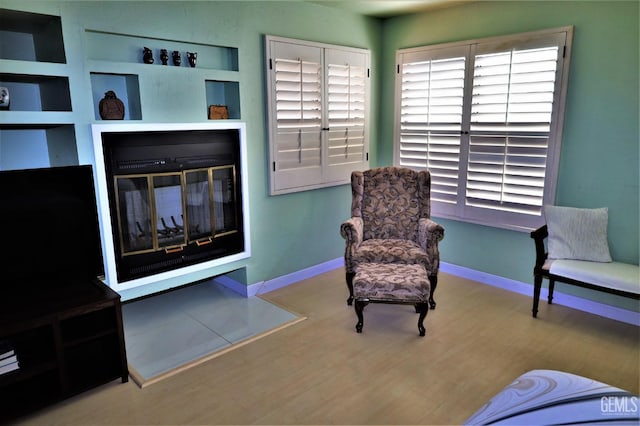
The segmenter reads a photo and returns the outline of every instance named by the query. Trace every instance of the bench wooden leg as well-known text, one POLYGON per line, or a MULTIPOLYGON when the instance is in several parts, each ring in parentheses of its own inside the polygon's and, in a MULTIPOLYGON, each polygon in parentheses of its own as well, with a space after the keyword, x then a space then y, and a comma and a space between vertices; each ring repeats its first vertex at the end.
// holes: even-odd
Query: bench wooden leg
POLYGON ((534 289, 533 304, 532 313, 534 318, 536 318, 537 317, 539 301, 542 283, 543 277, 540 275, 536 274, 535 276, 534 274, 534 289))
POLYGON ((358 321, 356 325, 356 329, 357 333, 362 333, 363 325, 363 310, 365 306, 369 303, 369 299, 356 299, 355 302, 354 306, 358 321))
POLYGON ((418 325, 419 333, 421 337, 425 336, 425 332, 426 332, 425 328, 423 324, 425 318, 428 312, 429 308, 429 307, 428 303, 420 303, 416 305, 416 309, 419 313, 418 325))

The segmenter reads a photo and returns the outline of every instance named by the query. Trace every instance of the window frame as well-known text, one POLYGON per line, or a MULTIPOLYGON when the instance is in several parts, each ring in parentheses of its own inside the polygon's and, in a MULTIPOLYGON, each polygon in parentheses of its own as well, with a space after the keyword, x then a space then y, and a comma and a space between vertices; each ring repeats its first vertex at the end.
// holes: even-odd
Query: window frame
POLYGON ((528 232, 544 224, 542 213, 544 204, 553 204, 555 199, 560 158, 573 35, 573 26, 507 35, 396 50, 395 108, 394 115, 394 165, 413 168, 419 170, 426 169, 427 166, 405 165, 406 160, 401 160, 402 146, 401 148, 402 126, 403 67, 418 63, 419 58, 436 57, 440 59, 452 57, 454 52, 465 51, 464 91, 460 124, 460 135, 457 176, 457 190, 455 203, 441 202, 434 198, 434 188, 437 184, 438 176, 432 176, 432 215, 438 217, 524 232, 528 232), (540 45, 540 41, 557 37, 564 43, 558 43, 559 52, 554 84, 553 105, 549 127, 542 202, 537 213, 524 213, 467 205, 467 166, 469 161, 471 116, 474 80, 474 64, 479 46, 484 47, 492 45, 502 47, 492 51, 499 52, 540 45))
MULTIPOLYGON (((351 171, 369 168, 370 102, 370 51, 365 49, 266 35, 265 42, 267 105, 267 120, 269 140, 269 161, 270 195, 279 195, 346 184, 350 182, 351 171), (319 124, 305 127, 300 119, 300 126, 296 127, 295 118, 289 126, 292 131, 298 131, 300 143, 298 155, 319 150, 319 154, 313 158, 314 164, 297 167, 280 167, 284 162, 279 154, 284 152, 279 146, 292 137, 283 131, 284 127, 278 127, 278 115, 276 85, 277 60, 286 61, 291 59, 287 50, 279 59, 276 52, 279 48, 283 50, 290 49, 299 53, 299 59, 313 57, 319 59, 320 111, 319 124), (354 62, 353 67, 361 68, 363 81, 351 83, 351 74, 347 87, 349 91, 356 86, 365 92, 357 101, 358 117, 357 124, 351 123, 350 119, 340 120, 343 125, 337 125, 335 109, 342 103, 331 96, 337 93, 330 90, 330 68, 337 65, 351 67, 351 63, 335 63, 349 58, 354 62), (344 146, 345 159, 341 162, 336 153, 341 149, 340 140, 343 136, 345 141, 344 146), (303 143, 311 144, 312 148, 304 148, 303 143), (349 133, 349 129, 356 129, 356 133, 349 133), (360 118, 360 107, 364 109, 360 118), (355 140, 355 145, 349 143, 355 140), (307 138, 304 142, 301 137, 307 138)), ((357 103, 348 96, 348 111, 357 103)), ((303 111, 305 102, 301 101, 299 111, 303 111)), ((288 150, 295 154, 296 148, 290 146, 288 150)), ((301 100, 305 96, 300 92, 301 100)))

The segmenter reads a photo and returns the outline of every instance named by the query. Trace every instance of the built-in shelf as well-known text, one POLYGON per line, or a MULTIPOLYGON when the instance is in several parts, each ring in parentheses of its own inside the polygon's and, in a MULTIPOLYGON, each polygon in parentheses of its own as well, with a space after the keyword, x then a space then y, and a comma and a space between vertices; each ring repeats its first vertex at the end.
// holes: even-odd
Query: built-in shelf
POLYGON ((240 119, 238 48, 117 33, 85 29, 87 65, 90 71, 95 120, 101 120, 98 104, 108 90, 113 90, 125 106, 125 120, 157 120, 152 115, 163 117, 162 113, 158 114, 157 105, 166 105, 165 111, 175 111, 175 119, 207 120, 209 105, 226 105, 231 119, 240 119), (145 47, 151 50, 154 60, 152 64, 143 62, 143 52, 145 47), (197 53, 195 68, 190 66, 186 52, 197 53), (167 51, 168 59, 167 64, 163 65, 160 57, 162 48, 167 51), (180 64, 174 64, 173 57, 174 50, 180 57, 180 64), (181 81, 180 91, 174 81, 181 81))
POLYGON ((10 105, 9 109, 13 111, 71 111, 71 103, 68 78, 59 76, 22 74, 14 74, 0 73, 0 86, 8 88, 10 96, 10 105))
POLYGON ((0 9, 0 86, 8 88, 10 101, 9 108, 0 110, 0 170, 8 170, 73 165, 78 164, 78 158, 68 72, 60 17, 49 15, 4 9, 0 9))
POLYGON ((116 95, 123 103, 125 107, 125 120, 142 120, 139 83, 137 74, 118 74, 110 73, 90 72, 91 79, 92 93, 95 116, 95 120, 100 120, 99 107, 100 101, 104 98, 106 91, 113 91, 116 95))
POLYGON ((66 63, 66 59, 62 33, 61 17, 4 9, 0 9, 0 58, 5 59, 40 62, 66 63))
POLYGON ((196 66, 192 69, 210 69, 217 70, 238 71, 238 48, 219 46, 201 43, 188 42, 126 34, 120 34, 91 30, 85 30, 86 42, 86 55, 88 59, 110 62, 137 63, 155 67, 164 66, 168 67, 188 69, 192 68, 187 59, 187 52, 197 53, 196 66), (153 64, 143 63, 143 50, 146 46, 151 50, 154 60, 153 64), (162 48, 166 50, 169 56, 168 65, 163 65, 160 57, 162 48), (174 65, 172 58, 172 51, 179 52, 181 59, 180 65, 174 65))
POLYGON ((229 119, 237 119, 241 118, 240 111, 239 84, 237 81, 228 81, 206 80, 205 85, 207 105, 224 105, 228 108, 229 119))
POLYGON ((11 170, 48 167, 74 165, 78 164, 75 133, 74 125, 70 124, 30 124, 13 125, 9 124, 0 124, 0 170, 11 170))

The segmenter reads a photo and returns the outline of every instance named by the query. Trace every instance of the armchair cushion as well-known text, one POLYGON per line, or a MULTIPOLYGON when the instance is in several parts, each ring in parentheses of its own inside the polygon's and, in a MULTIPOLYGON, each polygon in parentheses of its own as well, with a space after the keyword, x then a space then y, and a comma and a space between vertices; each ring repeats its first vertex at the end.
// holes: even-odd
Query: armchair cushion
MULTIPOLYGON (((423 217, 428 217, 429 211, 425 206, 429 201, 428 175, 424 173, 420 174, 408 169, 380 168, 367 171, 362 182, 358 182, 358 190, 354 192, 354 197, 360 204, 360 208, 352 209, 352 216, 361 216, 366 225, 364 229, 364 240, 371 239, 403 239, 416 240, 418 231, 418 218, 423 217), (422 201, 423 195, 426 201, 422 201)), ((359 173, 355 173, 356 179, 360 181, 359 173)))
POLYGON ((363 263, 379 263, 424 264, 428 262, 427 254, 418 244, 413 241, 400 239, 370 239, 362 242, 353 255, 353 259, 356 264, 363 263))

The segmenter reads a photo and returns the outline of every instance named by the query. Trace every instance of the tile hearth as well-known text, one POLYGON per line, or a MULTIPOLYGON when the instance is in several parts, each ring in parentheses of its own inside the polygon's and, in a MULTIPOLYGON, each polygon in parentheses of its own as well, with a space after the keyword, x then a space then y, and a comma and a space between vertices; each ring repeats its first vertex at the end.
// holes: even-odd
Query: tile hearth
POLYGON ((300 319, 297 315, 280 308, 258 297, 245 297, 213 281, 207 281, 198 284, 123 304, 123 318, 128 362, 134 379, 137 373, 144 382, 165 375, 178 368, 231 347, 273 329, 300 319))

